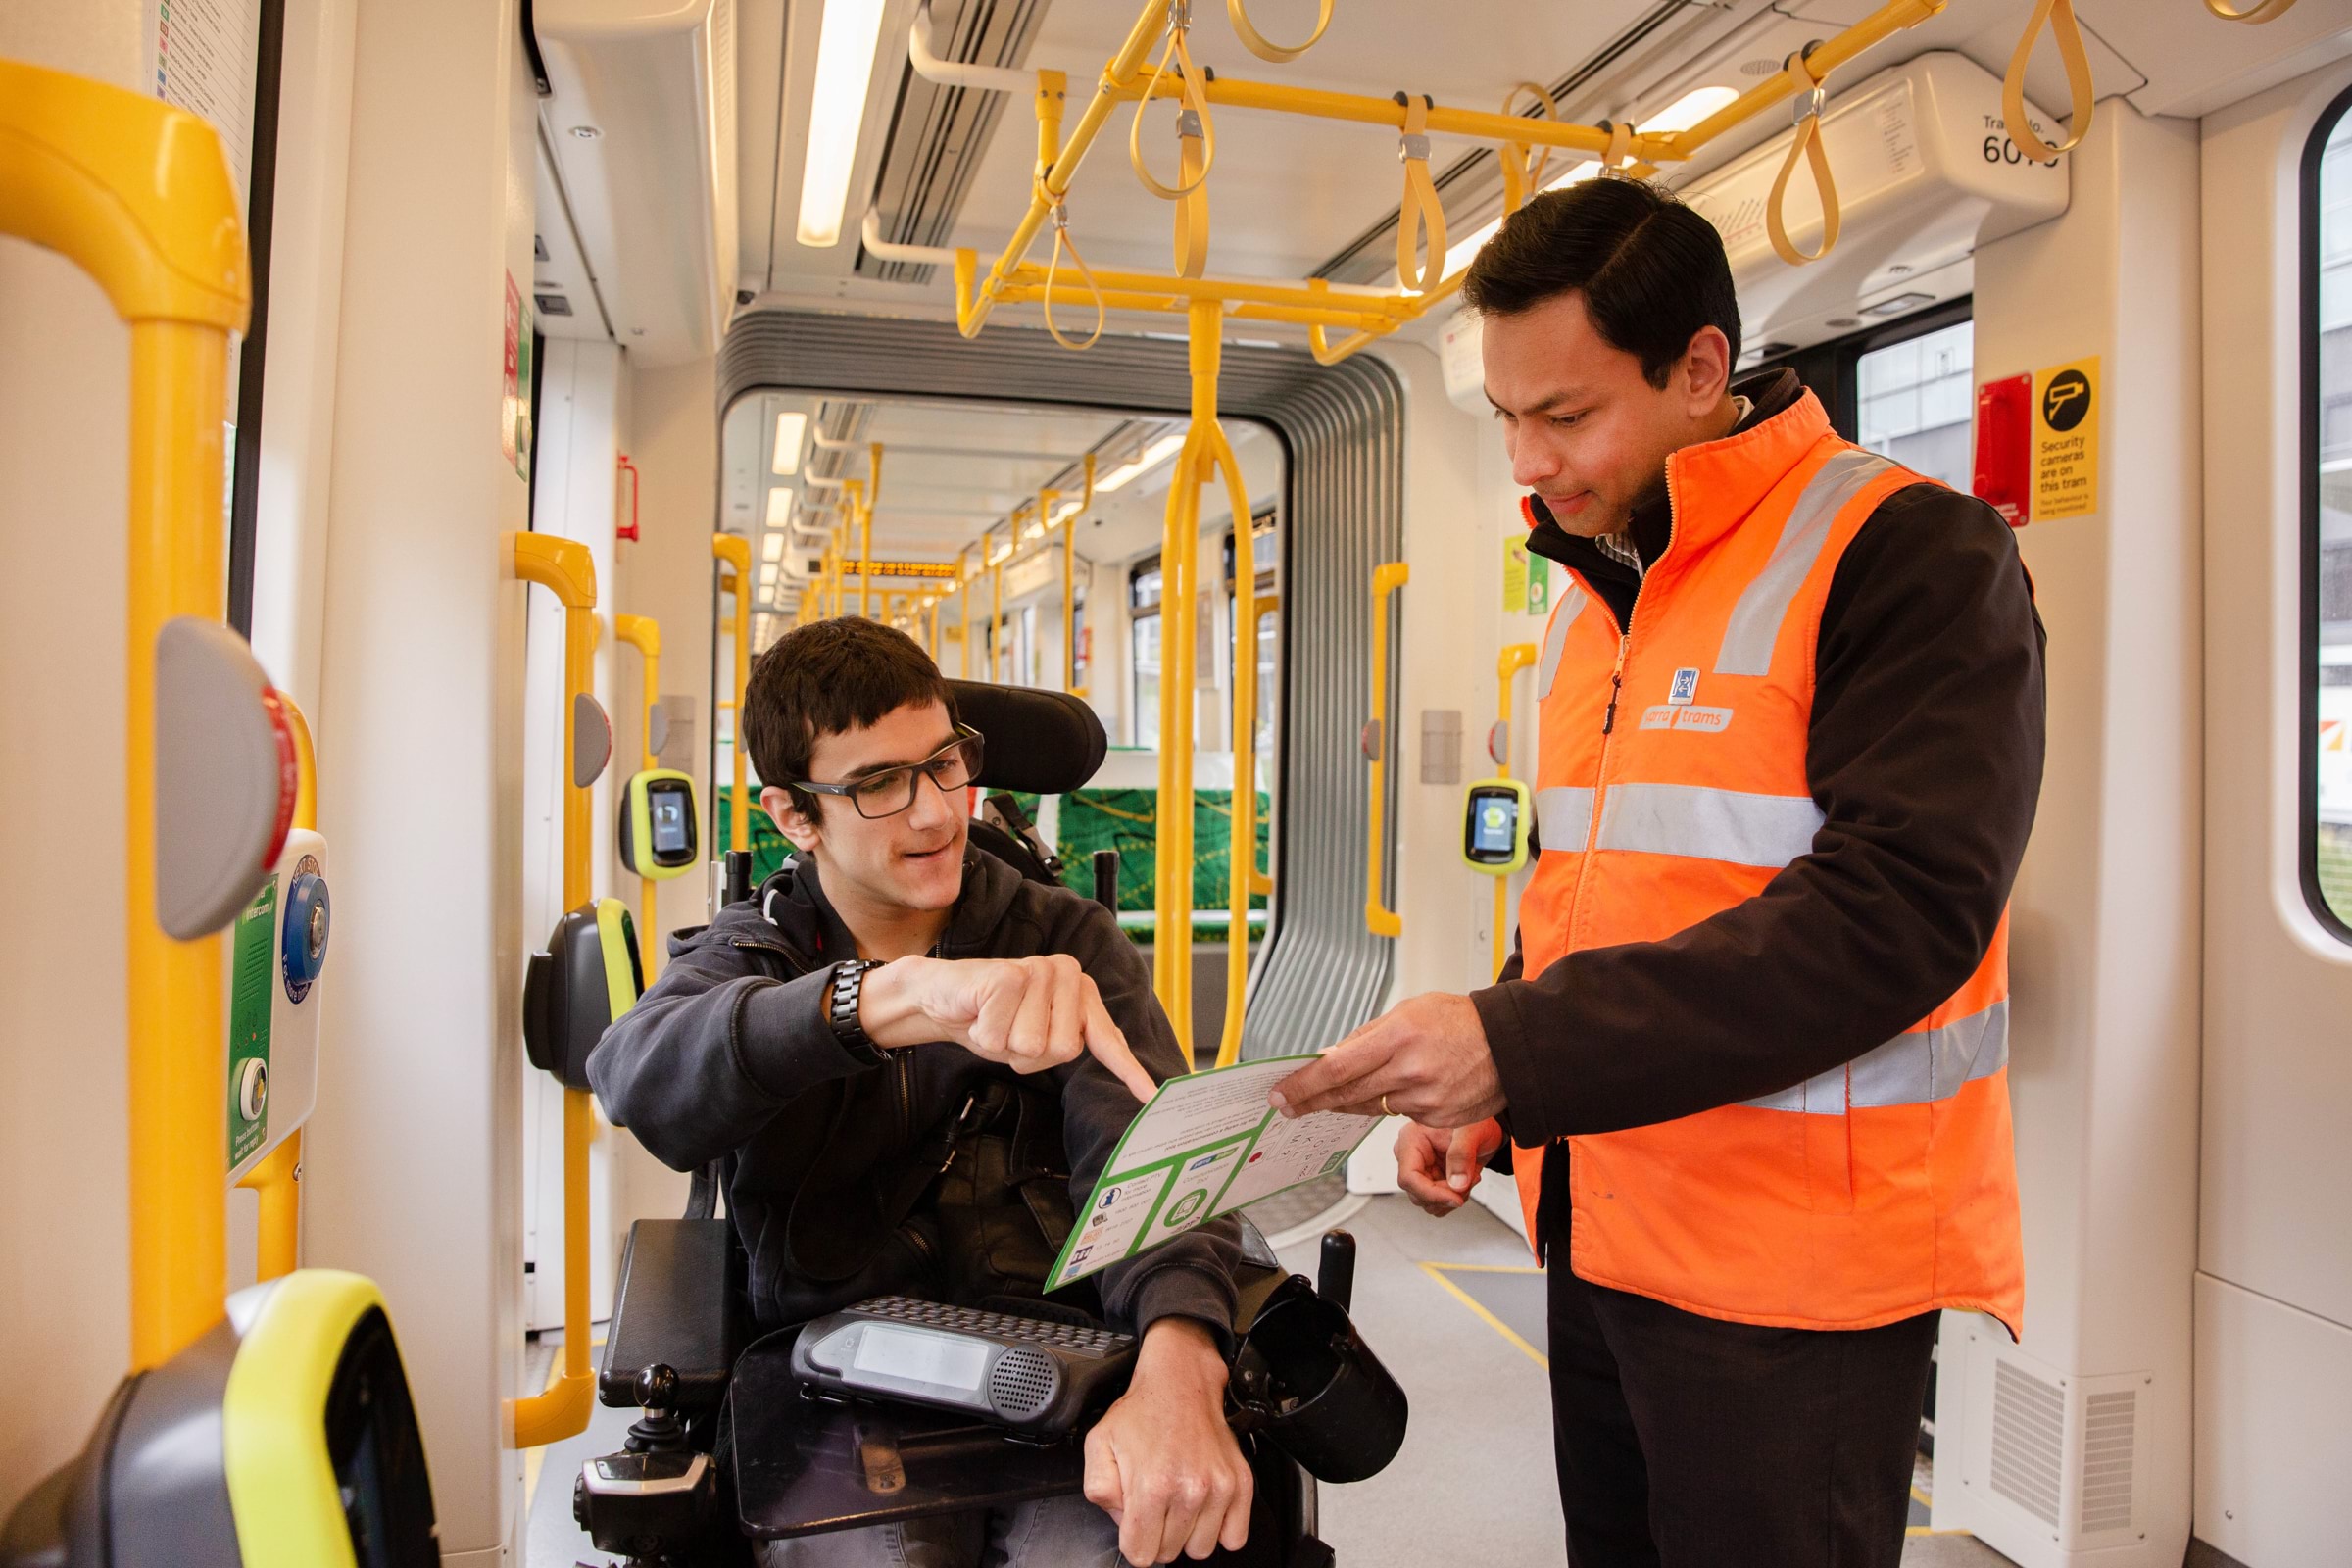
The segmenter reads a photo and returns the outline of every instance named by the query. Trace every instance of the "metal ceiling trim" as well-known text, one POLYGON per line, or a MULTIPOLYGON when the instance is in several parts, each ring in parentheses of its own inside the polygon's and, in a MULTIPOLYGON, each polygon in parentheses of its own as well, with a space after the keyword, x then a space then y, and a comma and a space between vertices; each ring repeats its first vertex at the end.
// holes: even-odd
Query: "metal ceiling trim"
MULTIPOLYGON (((1302 352, 1226 343, 1219 401, 1226 416, 1258 420, 1278 435, 1289 458, 1284 514, 1284 659, 1277 701, 1287 717, 1274 766, 1282 785, 1272 832, 1276 893, 1269 931, 1252 978, 1244 1058, 1313 1053, 1337 1041, 1376 1013, 1391 982, 1395 943, 1370 934, 1363 919, 1363 858, 1370 809, 1359 733, 1370 698, 1371 569, 1402 555, 1403 391, 1393 370, 1369 354, 1324 368, 1302 352)), ((967 343, 950 323, 756 309, 735 318, 718 360, 719 412, 759 392, 819 393, 833 398, 911 396, 1068 407, 1181 417, 1189 413, 1188 348, 1183 341, 1108 335, 1086 355, 1069 355, 1042 331, 997 326, 967 343)), ((1389 769, 1389 898, 1393 902, 1396 769, 1389 769)), ((1384 728, 1396 734, 1395 679, 1384 728)))

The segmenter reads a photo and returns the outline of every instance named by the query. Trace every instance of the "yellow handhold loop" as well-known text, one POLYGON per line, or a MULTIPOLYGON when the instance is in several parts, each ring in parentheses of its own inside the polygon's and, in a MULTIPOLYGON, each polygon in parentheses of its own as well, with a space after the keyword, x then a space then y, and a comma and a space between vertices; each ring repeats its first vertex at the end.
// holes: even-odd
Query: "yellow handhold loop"
POLYGON ((2002 100, 2008 134, 2027 158, 2038 162, 2050 162, 2079 146, 2091 124, 2094 109, 2094 93, 2088 58, 2071 0, 2036 0, 2035 8, 2012 57, 2004 80, 2002 100), (2067 73, 2071 101, 2069 134, 2063 144, 2046 144, 2034 131, 2024 100, 2025 74, 2037 37, 2046 25, 2067 73))
POLYGON ((1789 266, 1802 266, 1826 258, 1836 246, 1840 232, 1840 212, 1832 171, 1821 136, 1820 120, 1827 99, 1822 76, 1815 74, 1803 50, 1789 55, 1786 70, 1802 75, 1812 86, 1796 98, 1794 140, 1769 193, 1766 214, 1767 236, 1780 257, 1789 266), (1790 178, 1801 161, 1809 164, 1822 210, 1823 235, 1819 250, 1809 254, 1798 249, 1788 236, 1784 218, 1785 197, 1790 178))
POLYGON ((1050 206, 1050 218, 1054 233, 1054 249, 1048 265, 1042 302, 1046 328, 1058 345, 1073 352, 1082 352, 1093 347, 1102 334, 1106 323, 1106 304, 1102 291, 1068 233, 1067 205, 1055 199, 1050 206), (1053 315, 1057 270, 1065 250, 1093 295, 1096 319, 1092 333, 1082 342, 1072 342, 1059 331, 1053 315))
MULTIPOLYGON (((1538 148, 1526 143, 1506 143, 1497 151, 1504 182, 1504 211, 1514 212, 1542 188, 1541 182, 1553 151, 1548 145, 1538 148)), ((1520 82, 1504 98, 1500 112, 1510 116, 1522 95, 1530 95, 1541 110, 1540 117, 1558 122, 1557 108, 1547 90, 1535 82, 1520 82)))
POLYGON ((1190 56, 1188 40, 1190 23, 1189 0, 1177 0, 1171 5, 1168 43, 1137 102, 1130 134, 1130 162, 1142 183, 1162 200, 1179 201, 1201 187, 1214 161, 1214 128, 1200 74, 1190 56), (1180 149, 1186 156, 1179 176, 1181 183, 1172 187, 1157 181, 1147 167, 1140 147, 1144 110, 1158 94, 1172 55, 1177 60, 1180 113, 1177 124, 1180 142, 1199 144, 1180 149))
POLYGON ((1603 173, 1625 172, 1633 160, 1633 149, 1636 143, 1636 129, 1631 123, 1604 122, 1610 137, 1608 146, 1600 160, 1603 173))
POLYGON ((1431 103, 1428 97, 1398 94, 1397 100, 1405 110, 1397 153, 1404 172, 1404 186, 1399 211, 1396 249, 1398 280, 1414 292, 1425 294, 1436 288, 1445 276, 1446 234, 1445 214, 1428 171, 1429 142, 1425 127, 1431 103), (1426 254, 1417 267, 1415 261, 1423 228, 1427 234, 1426 254))
POLYGON ((1253 25, 1247 14, 1245 0, 1226 0, 1229 19, 1239 39, 1250 52, 1266 62, 1280 64, 1294 60, 1308 50, 1323 36, 1333 18, 1335 0, 1320 0, 1316 23, 1310 36, 1296 46, 1277 45, 1266 39, 1253 25))
POLYGON ((2225 0, 2205 0, 2206 8, 2217 18, 2226 21, 2259 24, 2278 20, 2293 8, 2297 0, 2264 0, 2243 10, 2232 9, 2225 0))

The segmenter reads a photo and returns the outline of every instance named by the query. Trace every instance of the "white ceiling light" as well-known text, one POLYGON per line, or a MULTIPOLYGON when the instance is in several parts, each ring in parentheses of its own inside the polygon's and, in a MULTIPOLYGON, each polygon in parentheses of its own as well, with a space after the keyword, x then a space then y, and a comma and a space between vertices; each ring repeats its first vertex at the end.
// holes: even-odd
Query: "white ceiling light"
POLYGON ((764 597, 772 597, 778 580, 779 567, 772 564, 763 565, 760 568, 759 585, 760 594, 764 597))
POLYGON ((786 546, 786 535, 781 532, 770 532, 762 539, 762 560, 767 563, 777 563, 782 560, 786 546))
POLYGON ((1740 98, 1738 90, 1728 86, 1710 85, 1694 89, 1651 117, 1640 122, 1639 129, 1644 132, 1664 133, 1688 130, 1740 98))
POLYGON ((785 528, 790 524, 796 503, 796 491, 786 486, 773 486, 768 491, 765 512, 765 527, 772 530, 785 528))
POLYGON ((1098 479, 1097 493, 1111 492, 1120 489, 1179 451, 1187 437, 1181 432, 1173 432, 1152 443, 1137 458, 1098 479))
POLYGON ((993 566, 1000 564, 1008 558, 1013 550, 1009 538, 990 548, 986 556, 986 564, 993 566))
POLYGON ((853 163, 857 153, 886 0, 825 0, 819 31, 815 83, 810 102, 797 238, 805 246, 827 248, 839 243, 853 163))
POLYGON ((808 416, 804 411, 784 411, 777 416, 771 470, 778 475, 791 475, 798 472, 808 416))

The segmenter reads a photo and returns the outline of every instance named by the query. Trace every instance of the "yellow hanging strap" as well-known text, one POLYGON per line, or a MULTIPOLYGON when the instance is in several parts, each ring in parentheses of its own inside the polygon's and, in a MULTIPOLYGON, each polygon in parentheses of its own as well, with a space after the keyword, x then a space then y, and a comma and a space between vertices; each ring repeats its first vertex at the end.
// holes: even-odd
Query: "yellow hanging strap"
MULTIPOLYGON (((2265 0, 2241 10, 2232 8, 2226 0, 2205 0, 2206 8, 2215 17, 2226 21, 2259 24, 2278 20, 2294 7, 2296 0, 2265 0)), ((1232 0, 1238 10, 1239 0, 1232 0)))
POLYGON ((1315 27, 1307 38, 1295 46, 1277 45, 1268 40, 1257 30, 1249 18, 1244 0, 1226 0, 1229 19, 1238 37, 1245 47, 1257 57, 1270 63, 1281 64, 1294 60, 1313 46, 1323 36, 1333 18, 1335 0, 1320 0, 1315 27))
POLYGON ((1130 162, 1142 183, 1156 196, 1177 204, 1174 240, 1175 269, 1179 276, 1198 279, 1204 272, 1208 235, 1206 178, 1215 157, 1214 129, 1202 84, 1204 78, 1189 54, 1190 0, 1170 0, 1168 42, 1138 102, 1130 132, 1130 162), (1141 150, 1142 117, 1167 75, 1171 58, 1178 67, 1178 101, 1179 183, 1173 186, 1161 183, 1150 172, 1141 150))
POLYGON ((1398 93, 1395 99, 1405 108, 1397 154, 1405 174, 1397 227, 1396 257, 1399 282, 1416 293, 1427 293, 1436 288, 1445 276, 1446 234, 1445 214, 1428 171, 1429 140, 1425 129, 1431 102, 1427 96, 1398 93), (1426 254, 1415 267, 1423 228, 1427 235, 1426 254))
MULTIPOLYGON (((1058 345, 1073 352, 1082 352, 1094 346, 1103 332, 1106 321, 1106 304, 1101 288, 1069 234, 1066 205, 1059 200, 1050 198, 1049 215, 1054 234, 1054 247, 1047 270, 1042 303, 1047 329, 1058 345), (1082 342, 1072 342, 1059 331, 1054 317, 1054 303, 1058 268, 1065 251, 1092 294, 1096 318, 1092 333, 1082 342)), ((1043 193, 1046 189, 1041 178, 1038 189, 1043 193)))
MULTIPOLYGON (((1510 142, 1497 149, 1504 184, 1504 213, 1515 212, 1532 195, 1542 191, 1542 178, 1547 168, 1552 150, 1548 145, 1538 148, 1526 143, 1510 142)), ((1535 117, 1558 122, 1557 110, 1548 92, 1539 84, 1521 81, 1506 96, 1500 108, 1504 115, 1515 115, 1521 95, 1531 96, 1541 112, 1535 117)))
POLYGON ((2004 82, 2002 100, 2008 134, 2027 158, 2038 162, 2050 162, 2079 146, 2091 124, 2094 109, 2094 92, 2088 58, 2071 0, 2038 0, 2009 64, 2004 82), (2046 25, 2067 74, 2071 99, 2068 138, 2060 144, 2045 143, 2034 130, 2025 101, 2025 74, 2036 40, 2046 25))
POLYGON ((1795 99, 1794 139, 1770 190, 1766 212, 1767 234, 1778 255, 1790 266, 1802 266, 1826 258, 1837 245, 1840 227, 1840 211, 1831 169, 1821 135, 1821 115, 1827 100, 1822 76, 1814 72, 1802 50, 1788 56, 1786 70, 1800 74, 1813 85, 1795 99), (1821 206, 1824 232, 1819 250, 1809 254, 1798 249, 1788 236, 1784 218, 1785 197, 1791 177, 1800 162, 1808 162, 1821 206))

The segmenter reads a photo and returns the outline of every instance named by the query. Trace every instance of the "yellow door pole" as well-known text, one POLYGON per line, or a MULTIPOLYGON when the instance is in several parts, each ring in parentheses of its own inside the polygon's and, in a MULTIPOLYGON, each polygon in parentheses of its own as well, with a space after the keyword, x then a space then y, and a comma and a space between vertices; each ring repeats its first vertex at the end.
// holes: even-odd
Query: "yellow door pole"
MULTIPOLYGON (((1505 646, 1499 654, 1497 671, 1499 692, 1497 714, 1502 755, 1496 758, 1498 777, 1511 777, 1508 738, 1513 710, 1513 681, 1517 673, 1538 662, 1539 645, 1529 643, 1505 646)), ((1494 975, 1499 976, 1508 956, 1508 876, 1494 877, 1493 962, 1494 975)))
POLYGON ((1092 505, 1095 486, 1097 455, 1089 451, 1083 458, 1084 488, 1078 506, 1063 522, 1063 553, 1065 690, 1073 694, 1078 690, 1075 675, 1076 664, 1074 576, 1074 532, 1076 522, 1092 505))
POLYGON ((988 669, 987 678, 992 684, 1003 681, 1001 656, 1001 631, 1003 622, 1002 594, 1003 560, 991 566, 991 614, 988 629, 988 669))
POLYGON ((848 570, 847 554, 853 528, 865 514, 864 481, 853 479, 844 482, 843 488, 847 501, 847 511, 837 525, 837 564, 834 578, 834 615, 838 617, 845 612, 848 570))
POLYGON ((220 1184, 227 1163, 221 1099, 226 1057, 220 936, 175 942, 157 924, 154 645, 163 623, 180 614, 220 621, 223 609, 221 501, 228 333, 245 327, 249 296, 246 245, 236 196, 217 135, 200 120, 141 94, 21 63, 0 61, 0 230, 60 253, 98 282, 130 331, 131 390, 125 659, 125 962, 128 1072, 131 1348, 134 1370, 155 1367, 203 1335, 221 1315, 226 1284, 225 1211, 220 1184))
POLYGON ((1230 1066, 1240 1060, 1245 1011, 1250 930, 1248 916, 1256 868, 1254 758, 1256 636, 1254 550, 1249 497, 1233 449, 1217 423, 1208 427, 1213 457, 1224 477, 1235 524, 1236 581, 1232 710, 1233 782, 1229 849, 1229 950, 1225 1021, 1217 1058, 1218 1066, 1230 1066))
POLYGON ((860 569, 861 612, 869 618, 872 614, 870 573, 872 554, 871 541, 872 513, 879 497, 883 464, 883 443, 875 442, 869 445, 869 487, 861 509, 861 549, 860 569))
MULTIPOLYGON (((300 1216, 299 1185, 303 1132, 298 1127, 239 1180, 238 1186, 257 1194, 257 1282, 278 1278, 298 1268, 300 1216)), ((310 726, 290 695, 280 691, 276 695, 296 747, 297 790, 290 827, 303 831, 317 830, 316 753, 310 726)))
POLYGON ((733 648, 733 707, 732 786, 730 806, 730 849, 750 851, 750 829, 747 760, 744 729, 744 707, 750 675, 750 650, 751 548, 747 538, 721 532, 712 536, 713 557, 732 569, 734 582, 733 648))
MULTIPOLYGON (((515 576, 551 589, 564 609, 564 712, 560 765, 564 773, 563 902, 566 910, 591 900, 592 786, 581 785, 573 769, 578 698, 593 691, 597 587, 593 558, 586 545, 540 532, 509 535, 515 576)), ((564 1367, 557 1384, 541 1394, 508 1402, 513 1446, 531 1448, 585 1431, 591 1407, 594 1375, 589 1366, 589 1230, 588 1149, 594 1135, 592 1102, 588 1093, 566 1087, 564 1093, 564 1367)))
MULTIPOLYGON (((660 764, 652 744, 654 715, 658 703, 658 673, 661 645, 659 623, 655 617, 618 613, 613 616, 617 638, 637 648, 643 657, 641 734, 643 770, 652 770, 660 764)), ((639 952, 645 980, 649 986, 656 976, 660 943, 657 939, 657 882, 652 878, 640 877, 639 952)))
POLYGON ((1385 783, 1387 761, 1395 748, 1395 738, 1387 727, 1388 606, 1390 596, 1409 579, 1409 565, 1401 561, 1376 565, 1372 583, 1371 729, 1378 739, 1370 760, 1367 875, 1365 917, 1370 934, 1394 938, 1401 934, 1400 916, 1386 907, 1382 897, 1386 819, 1385 783))

